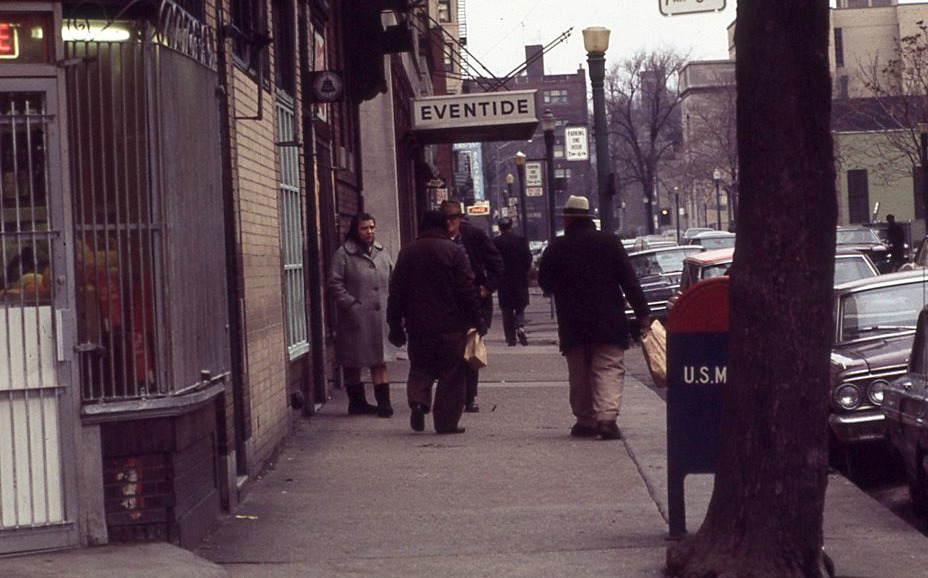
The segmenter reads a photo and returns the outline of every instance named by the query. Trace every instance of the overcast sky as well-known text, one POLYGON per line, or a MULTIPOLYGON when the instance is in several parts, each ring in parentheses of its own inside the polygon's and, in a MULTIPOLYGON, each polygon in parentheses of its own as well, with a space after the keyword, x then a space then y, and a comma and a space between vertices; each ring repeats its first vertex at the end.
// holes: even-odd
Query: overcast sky
MULTIPOLYGON (((547 45, 573 26, 570 37, 550 50, 545 56, 546 74, 574 73, 581 64, 586 69, 586 53, 583 46, 582 29, 593 26, 603 26, 611 30, 610 44, 607 54, 607 63, 617 62, 641 49, 651 50, 668 46, 699 60, 727 58, 727 39, 726 28, 735 18, 735 0, 727 0, 725 9, 720 12, 680 15, 669 17, 660 14, 658 0, 466 0, 467 49, 496 76, 504 76, 524 61, 524 46, 534 44, 547 45)), ((475 74, 483 74, 484 70, 476 69, 475 74)))
MULTIPOLYGON (((545 73, 550 74, 574 73, 581 64, 586 69, 586 53, 583 46, 582 29, 593 26, 602 26, 611 29, 610 47, 607 52, 607 65, 617 62, 642 49, 649 51, 669 46, 694 60, 727 59, 727 28, 736 18, 736 0, 726 0, 724 9, 719 12, 663 16, 659 9, 659 0, 464 0, 466 4, 467 49, 496 76, 503 76, 524 62, 524 46, 532 44, 547 45, 572 27, 573 31, 568 39, 554 47, 545 56, 545 73)), ((475 68, 474 74, 485 75, 485 70, 475 68)), ((925 0, 900 0, 901 4, 925 0)))

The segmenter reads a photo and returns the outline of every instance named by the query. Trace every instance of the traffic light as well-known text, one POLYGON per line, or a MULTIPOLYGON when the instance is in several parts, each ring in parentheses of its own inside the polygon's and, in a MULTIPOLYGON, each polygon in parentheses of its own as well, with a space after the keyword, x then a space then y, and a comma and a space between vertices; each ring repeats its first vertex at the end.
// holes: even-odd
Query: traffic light
POLYGON ((660 211, 659 220, 659 225, 671 225, 671 217, 670 210, 666 208, 662 208, 660 211))

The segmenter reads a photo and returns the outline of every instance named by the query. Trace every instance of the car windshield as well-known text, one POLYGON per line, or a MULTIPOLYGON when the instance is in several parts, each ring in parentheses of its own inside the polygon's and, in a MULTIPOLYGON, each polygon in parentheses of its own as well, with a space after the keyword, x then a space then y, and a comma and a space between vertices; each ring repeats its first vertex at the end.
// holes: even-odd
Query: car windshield
POLYGON ((727 275, 732 263, 730 262, 722 263, 704 267, 703 266, 701 274, 703 280, 719 277, 727 275))
POLYGON ((683 262, 685 255, 700 251, 695 247, 685 249, 681 247, 677 250, 660 251, 650 253, 634 254, 630 256, 631 261, 637 277, 640 278, 655 275, 667 275, 680 273, 683 269, 683 262))
POLYGON ((879 238, 873 230, 865 228, 855 229, 837 230, 837 244, 841 245, 852 244, 880 244, 879 238))
POLYGON ((838 285, 849 281, 876 276, 877 274, 867 262, 863 256, 853 257, 839 258, 835 260, 834 285, 838 285))
POLYGON ((902 330, 914 330, 919 313, 925 305, 928 295, 924 283, 908 283, 910 284, 887 287, 879 287, 845 295, 841 298, 838 341, 847 341, 902 330))
POLYGON ((731 248, 735 246, 735 236, 721 236, 719 237, 698 237, 694 239, 695 244, 697 244, 708 250, 731 248))

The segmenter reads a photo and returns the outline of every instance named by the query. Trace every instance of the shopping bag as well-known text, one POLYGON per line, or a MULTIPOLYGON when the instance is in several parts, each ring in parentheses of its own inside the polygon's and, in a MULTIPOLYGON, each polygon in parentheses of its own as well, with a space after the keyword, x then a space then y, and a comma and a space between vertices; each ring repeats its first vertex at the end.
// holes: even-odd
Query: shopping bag
POLYGON ((642 348, 648 368, 655 386, 662 389, 667 387, 666 333, 663 324, 658 320, 653 320, 650 326, 643 334, 641 340, 642 348))
POLYGON ((465 361, 474 369, 479 369, 487 366, 488 360, 487 350, 483 338, 477 332, 475 328, 470 328, 467 334, 464 357, 465 361))

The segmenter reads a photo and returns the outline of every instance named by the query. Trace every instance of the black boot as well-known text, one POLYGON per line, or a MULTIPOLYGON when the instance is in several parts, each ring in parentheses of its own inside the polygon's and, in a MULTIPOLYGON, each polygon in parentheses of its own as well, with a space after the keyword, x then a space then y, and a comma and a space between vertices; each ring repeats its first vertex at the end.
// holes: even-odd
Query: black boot
POLYGON ((364 386, 364 384, 351 384, 345 386, 347 396, 349 400, 348 411, 348 415, 355 415, 376 414, 378 407, 367 403, 364 386))
POLYGON ((388 418, 392 416, 394 412, 391 404, 389 383, 383 384, 374 384, 374 395, 377 402, 377 416, 384 418, 388 418))

